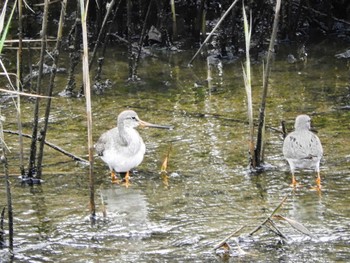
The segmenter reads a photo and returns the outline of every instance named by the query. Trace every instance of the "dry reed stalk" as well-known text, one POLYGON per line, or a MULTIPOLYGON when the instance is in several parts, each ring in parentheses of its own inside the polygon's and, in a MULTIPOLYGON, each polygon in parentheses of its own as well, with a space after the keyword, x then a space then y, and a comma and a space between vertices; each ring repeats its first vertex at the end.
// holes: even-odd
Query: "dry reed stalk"
POLYGON ((88 57, 89 53, 88 47, 87 28, 87 14, 88 2, 85 9, 84 0, 80 0, 81 22, 82 27, 83 45, 83 59, 82 63, 83 69, 83 75, 84 91, 86 102, 87 125, 88 137, 88 143, 89 165, 89 177, 90 199, 90 208, 91 218, 94 219, 96 215, 95 200, 94 178, 93 167, 94 158, 93 154, 94 148, 93 149, 92 128, 91 91, 90 79, 89 68, 89 61, 88 57))

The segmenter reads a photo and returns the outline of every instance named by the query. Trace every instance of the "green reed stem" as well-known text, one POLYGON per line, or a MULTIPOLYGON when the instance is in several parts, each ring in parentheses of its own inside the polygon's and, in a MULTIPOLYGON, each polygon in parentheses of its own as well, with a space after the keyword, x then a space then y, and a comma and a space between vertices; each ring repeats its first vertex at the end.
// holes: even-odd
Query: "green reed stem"
POLYGON ((252 31, 252 26, 251 28, 252 20, 252 15, 250 15, 250 22, 248 22, 244 5, 243 6, 242 11, 243 9, 244 27, 245 38, 246 52, 246 60, 245 67, 243 67, 243 73, 245 88, 247 96, 247 109, 249 125, 249 133, 248 146, 250 155, 250 159, 249 161, 250 165, 254 168, 256 167, 255 150, 254 139, 254 128, 253 111, 252 96, 251 79, 251 75, 250 52, 250 43, 252 31))

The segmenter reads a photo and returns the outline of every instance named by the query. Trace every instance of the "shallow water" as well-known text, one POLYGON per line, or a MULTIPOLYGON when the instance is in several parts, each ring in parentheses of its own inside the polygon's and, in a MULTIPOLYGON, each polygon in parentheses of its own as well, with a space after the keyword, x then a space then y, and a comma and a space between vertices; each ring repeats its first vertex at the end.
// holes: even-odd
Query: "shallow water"
MULTIPOLYGON (((93 131, 95 141, 102 132, 114 126, 117 114, 128 107, 136 110, 141 118, 149 122, 175 125, 174 130, 139 129, 146 144, 147 152, 144 160, 132 177, 132 186, 127 189, 110 183, 107 168, 99 158, 95 161, 97 217, 96 224, 90 224, 89 213, 88 168, 47 147, 46 149, 43 185, 31 187, 20 185, 16 176, 18 172, 17 138, 7 134, 5 138, 12 151, 9 156, 15 219, 15 262, 222 262, 344 262, 350 257, 349 156, 350 113, 346 108, 349 104, 349 70, 347 61, 333 58, 342 46, 329 43, 309 47, 308 63, 288 64, 286 58, 288 53, 296 53, 294 46, 288 46, 279 50, 272 70, 267 111, 267 123, 265 159, 268 170, 258 174, 250 174, 247 169, 248 160, 246 102, 242 76, 241 61, 223 62, 223 71, 213 69, 212 87, 208 88, 206 60, 196 59, 193 68, 185 67, 194 52, 167 53, 157 51, 157 58, 144 58, 138 70, 142 81, 126 84, 127 64, 121 54, 111 50, 104 73, 114 85, 102 95, 93 95, 93 131), (323 144, 325 154, 321 166, 323 190, 321 195, 308 189, 315 184, 314 172, 302 171, 295 175, 303 186, 292 192, 289 186, 291 179, 289 168, 282 155, 282 137, 280 131, 280 120, 287 120, 287 129, 292 130, 294 119, 300 113, 310 114, 323 144), (266 218, 287 194, 291 194, 279 213, 304 225, 315 237, 311 238, 296 231, 285 222, 275 221, 289 240, 285 243, 264 228, 249 238, 248 234, 266 218), (224 238, 242 226, 247 226, 240 232, 239 251, 233 237, 228 242, 233 248, 228 258, 221 251, 214 251, 213 247, 224 238), (171 144, 168 186, 164 184, 159 174, 161 163, 171 144)), ((84 99, 55 97, 47 140, 75 154, 86 158, 86 124, 84 99)), ((254 115, 257 116, 261 86, 262 64, 253 65, 254 115)), ((2 105, 2 114, 6 116, 5 129, 16 130, 14 106, 8 101, 2 105)), ((33 104, 23 99, 24 131, 30 134, 30 121, 33 104)), ((65 76, 58 76, 57 93, 65 86, 65 76)), ((0 203, 5 204, 5 189, 0 187, 0 203)))

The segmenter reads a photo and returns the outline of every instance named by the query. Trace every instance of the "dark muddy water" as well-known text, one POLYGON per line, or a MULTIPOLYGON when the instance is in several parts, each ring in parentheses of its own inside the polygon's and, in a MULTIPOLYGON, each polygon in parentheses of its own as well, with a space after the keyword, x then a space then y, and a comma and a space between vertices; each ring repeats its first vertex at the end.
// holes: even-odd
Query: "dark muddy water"
MULTIPOLYGON (((18 171, 17 138, 7 133, 5 138, 12 151, 9 157, 15 221, 15 262, 24 262, 346 262, 350 257, 350 174, 349 169, 350 153, 349 69, 347 60, 336 60, 333 55, 341 49, 340 45, 326 43, 309 47, 308 63, 288 64, 286 58, 289 53, 296 55, 296 48, 291 45, 280 50, 273 65, 267 111, 267 123, 265 159, 268 169, 256 175, 248 172, 246 99, 242 76, 241 61, 222 62, 222 69, 213 68, 211 87, 207 84, 207 62, 202 59, 196 60, 193 68, 185 67, 194 52, 167 53, 157 51, 157 58, 144 58, 139 68, 141 82, 126 84, 127 64, 121 54, 111 50, 103 76, 112 80, 114 86, 102 95, 93 95, 94 140, 103 132, 114 127, 117 114, 128 107, 136 110, 141 118, 150 122, 173 125, 175 129, 170 131, 150 129, 139 129, 147 148, 145 159, 131 178, 132 186, 127 189, 110 183, 107 167, 97 158, 95 164, 96 183, 97 223, 92 225, 89 219, 88 168, 47 147, 44 161, 44 183, 38 187, 21 186, 16 175, 18 171), (286 121, 288 129, 292 129, 295 117, 302 112, 311 115, 325 152, 321 167, 323 190, 321 195, 308 189, 315 184, 314 172, 303 171, 295 174, 302 186, 292 193, 290 187, 291 177, 288 166, 282 155, 282 137, 279 131, 281 119, 286 121), (279 213, 304 225, 315 236, 311 238, 296 231, 284 222, 275 221, 288 239, 285 243, 264 228, 249 238, 248 233, 270 214, 283 198, 291 193, 279 213), (239 250, 233 238, 228 241, 232 248, 230 255, 225 257, 220 250, 216 252, 212 248, 225 237, 243 225, 247 226, 240 233, 239 250), (171 144, 172 148, 170 155, 168 187, 164 183, 159 174, 161 163, 171 144), (106 210, 106 217, 103 216, 103 206, 106 210)), ((55 97, 47 140, 75 154, 86 158, 86 124, 84 99, 55 97)), ((253 64, 254 117, 257 117, 261 88, 262 64, 253 64)), ((16 130, 14 106, 10 100, 2 103, 2 113, 6 118, 4 129, 16 130)), ((30 121, 33 104, 23 99, 24 133, 30 133, 30 121)), ((66 76, 58 76, 57 93, 63 89, 66 76)), ((1 204, 5 204, 6 196, 3 184, 0 189, 1 204)), ((6 259, 6 252, 2 249, 1 256, 6 259)), ((30 142, 25 140, 27 148, 30 142)))

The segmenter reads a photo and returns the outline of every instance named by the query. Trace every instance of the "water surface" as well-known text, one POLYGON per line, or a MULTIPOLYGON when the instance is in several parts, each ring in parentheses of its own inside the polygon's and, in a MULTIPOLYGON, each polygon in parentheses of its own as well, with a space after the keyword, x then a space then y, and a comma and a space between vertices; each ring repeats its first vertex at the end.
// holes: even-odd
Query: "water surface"
MULTIPOLYGON (((349 72, 347 61, 333 58, 341 46, 328 43, 309 47, 308 63, 289 64, 286 60, 287 54, 297 52, 294 46, 282 47, 275 60, 271 77, 266 121, 267 123, 265 161, 268 168, 265 172, 250 174, 247 168, 248 160, 246 100, 242 76, 241 60, 223 62, 222 72, 214 68, 210 88, 207 82, 207 62, 201 58, 196 60, 192 69, 186 66, 193 53, 186 51, 177 53, 157 52, 157 58, 144 58, 139 68, 140 82, 126 83, 127 63, 121 53, 111 49, 103 77, 111 79, 113 86, 102 95, 93 95, 93 132, 95 141, 102 132, 114 126, 118 113, 127 108, 133 108, 143 120, 155 123, 174 125, 174 130, 139 129, 147 148, 145 159, 132 176, 132 186, 128 189, 110 183, 107 167, 97 158, 95 163, 97 216, 97 224, 90 224, 89 215, 88 168, 47 147, 46 149, 43 185, 33 187, 23 186, 18 181, 17 137, 6 134, 6 141, 12 150, 9 156, 15 219, 15 262, 241 262, 345 262, 350 256, 349 162, 350 158, 349 129, 349 72), (321 195, 308 189, 315 184, 315 173, 306 171, 298 172, 296 176, 303 186, 291 193, 291 174, 281 151, 283 139, 280 130, 280 122, 285 119, 288 129, 292 130, 295 117, 302 112, 311 115, 325 151, 321 167, 323 190, 321 195), (310 230, 315 237, 311 238, 296 231, 286 223, 276 222, 288 239, 286 243, 266 230, 261 230, 252 237, 246 235, 264 220, 287 194, 291 194, 279 214, 297 220, 310 230), (233 247, 229 257, 225 257, 220 250, 216 252, 212 248, 225 237, 244 225, 239 241, 240 247, 245 253, 239 252, 233 238, 227 242, 233 247), (161 163, 171 144, 168 186, 164 184, 159 174, 161 163)), ((75 154, 86 158, 86 124, 84 99, 55 97, 47 140, 75 154)), ((253 67, 254 116, 257 117, 261 90, 262 63, 255 63, 253 67)), ((6 116, 5 129, 16 129, 14 108, 10 100, 2 104, 2 114, 6 116)), ((24 132, 30 134, 30 122, 33 103, 23 98, 24 132)), ((56 94, 65 86, 65 76, 59 76, 56 94)), ((2 204, 6 201, 5 189, 0 187, 2 204)), ((30 142, 25 139, 27 149, 30 142)))

